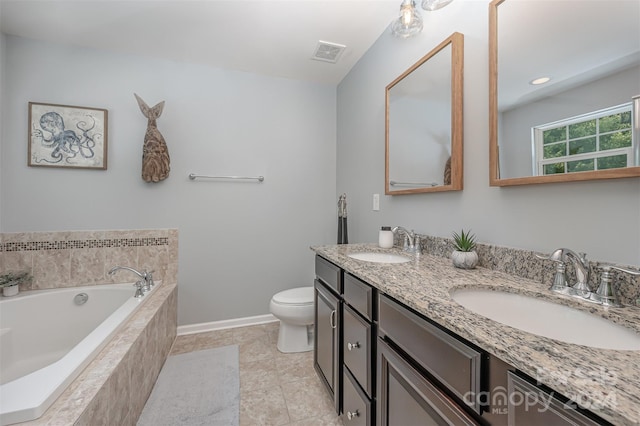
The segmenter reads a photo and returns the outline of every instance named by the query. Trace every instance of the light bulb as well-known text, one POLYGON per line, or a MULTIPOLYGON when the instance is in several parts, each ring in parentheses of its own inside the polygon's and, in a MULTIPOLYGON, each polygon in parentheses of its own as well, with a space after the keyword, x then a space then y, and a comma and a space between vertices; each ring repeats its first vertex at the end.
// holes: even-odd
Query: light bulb
POLYGON ((408 7, 403 7, 403 9, 401 12, 401 16, 402 22, 404 26, 408 26, 411 24, 412 16, 412 12, 410 8, 408 7))
POLYGON ((405 38, 407 38, 419 33, 423 27, 423 22, 421 17, 415 7, 415 0, 403 0, 400 9, 400 14, 398 18, 392 22, 391 28, 393 35, 405 38))

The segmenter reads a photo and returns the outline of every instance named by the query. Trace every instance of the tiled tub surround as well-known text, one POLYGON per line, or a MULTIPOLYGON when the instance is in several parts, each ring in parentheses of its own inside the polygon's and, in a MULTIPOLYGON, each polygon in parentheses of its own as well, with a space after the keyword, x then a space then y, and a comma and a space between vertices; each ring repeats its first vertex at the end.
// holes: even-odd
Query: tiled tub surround
POLYGON ((144 304, 120 329, 107 345, 78 377, 39 419, 21 424, 30 425, 135 425, 176 336, 177 324, 177 274, 178 232, 173 229, 160 230, 127 230, 0 234, 0 273, 27 270, 33 274, 32 289, 68 287, 90 284, 108 284, 136 278, 132 276, 125 277, 126 271, 120 271, 116 277, 107 276, 107 272, 112 266, 119 265, 154 271, 154 278, 161 282, 144 304))
POLYGON ((177 282, 177 252, 178 232, 174 229, 155 230, 64 231, 60 232, 0 233, 0 273, 27 271, 32 274, 33 279, 30 284, 21 285, 21 290, 42 289, 116 283, 136 278, 123 270, 112 277, 107 274, 111 267, 119 265, 152 271, 155 280, 177 282))
MULTIPOLYGON (((3 333, 0 337, 0 373, 3 377, 0 387, 0 424, 24 422, 40 417, 68 386, 109 342, 113 336, 130 317, 148 301, 151 297, 133 298, 135 292, 132 282, 122 284, 65 288, 22 292, 16 296, 0 298, 0 322, 3 333), (84 294, 88 303, 77 306, 72 302, 80 294, 84 294), (37 311, 40 318, 46 318, 45 324, 32 315, 37 311)), ((159 286, 153 286, 152 293, 159 286)))
POLYGON ((177 284, 161 283, 141 308, 124 326, 105 348, 40 418, 20 425, 85 425, 90 426, 135 425, 176 336, 177 322, 177 284))
MULTIPOLYGON (((558 341, 527 333, 487 319, 464 308, 452 299, 451 292, 463 288, 487 288, 530 295, 591 312, 640 332, 640 309, 633 306, 607 309, 550 292, 548 288, 550 281, 545 276, 544 281, 530 279, 482 267, 472 270, 455 269, 448 258, 425 253, 410 262, 402 264, 382 264, 353 260, 347 254, 365 251, 403 253, 400 249, 381 249, 372 244, 348 244, 348 245, 314 246, 312 250, 385 293, 526 373, 616 425, 640 424, 640 352, 597 349, 558 341)), ((505 258, 506 265, 518 261, 505 258)))

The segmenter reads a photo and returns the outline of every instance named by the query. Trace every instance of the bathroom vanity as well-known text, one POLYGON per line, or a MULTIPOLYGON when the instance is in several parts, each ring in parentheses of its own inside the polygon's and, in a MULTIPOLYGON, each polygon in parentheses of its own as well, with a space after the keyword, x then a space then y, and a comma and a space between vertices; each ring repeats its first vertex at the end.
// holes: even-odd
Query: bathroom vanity
MULTIPOLYGON (((599 349, 557 341, 521 331, 473 313, 454 301, 450 294, 457 289, 481 287, 514 292, 537 292, 538 297, 553 299, 560 297, 549 292, 544 284, 485 269, 459 270, 452 267, 448 259, 426 255, 397 264, 367 262, 350 258, 349 254, 361 252, 382 252, 411 256, 395 249, 385 250, 373 245, 347 245, 311 247, 316 253, 316 301, 315 368, 331 395, 345 425, 461 424, 488 425, 576 424, 581 425, 610 424, 637 424, 640 420, 640 369, 638 362, 640 352, 599 349)), ((608 309, 604 315, 611 320, 627 326, 640 324, 638 308, 608 309)), ((587 306, 583 308, 597 314, 601 307, 587 306)), ((559 303, 572 304, 577 303, 563 298, 559 303)))

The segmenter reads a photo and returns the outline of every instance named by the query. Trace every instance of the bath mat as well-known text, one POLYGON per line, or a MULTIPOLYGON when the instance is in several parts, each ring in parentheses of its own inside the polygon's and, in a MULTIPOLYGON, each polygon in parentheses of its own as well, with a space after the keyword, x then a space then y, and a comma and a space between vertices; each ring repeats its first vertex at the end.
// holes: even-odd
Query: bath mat
POLYGON ((162 369, 137 424, 139 426, 156 426, 235 425, 239 425, 239 376, 238 345, 217 348, 169 356, 162 369))

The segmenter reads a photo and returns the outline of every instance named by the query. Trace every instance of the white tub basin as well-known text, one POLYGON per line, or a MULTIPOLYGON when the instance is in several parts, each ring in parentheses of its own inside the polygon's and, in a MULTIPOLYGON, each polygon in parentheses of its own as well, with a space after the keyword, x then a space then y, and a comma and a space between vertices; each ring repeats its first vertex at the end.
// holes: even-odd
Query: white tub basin
POLYGON ((478 314, 503 324, 534 334, 562 341, 596 348, 620 350, 640 350, 640 334, 631 329, 621 326, 601 317, 570 307, 524 295, 485 289, 462 289, 452 292, 452 297, 457 303, 478 314))
POLYGON ((353 253, 346 255, 352 258, 358 260, 369 262, 380 263, 402 263, 409 262, 411 259, 407 257, 390 253, 368 252, 361 252, 357 253, 353 253))

